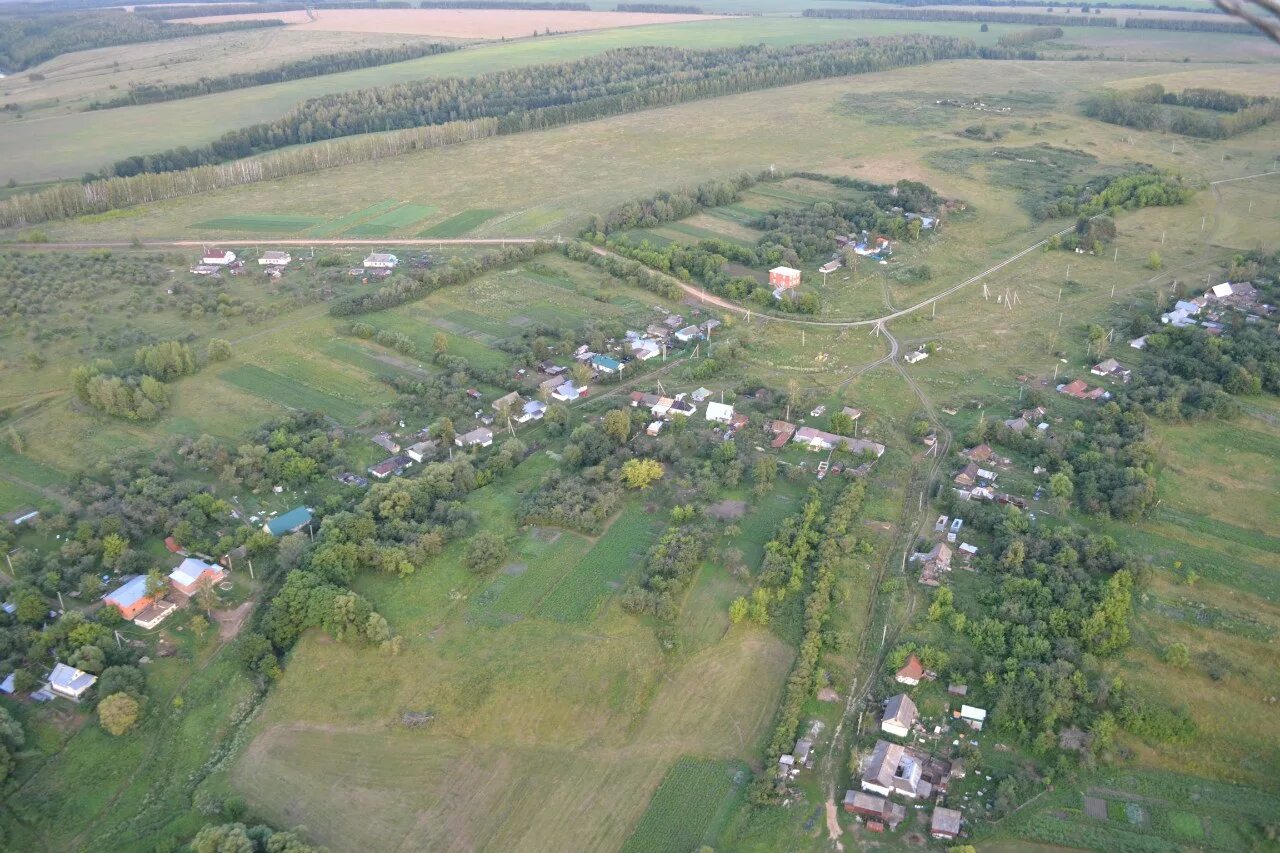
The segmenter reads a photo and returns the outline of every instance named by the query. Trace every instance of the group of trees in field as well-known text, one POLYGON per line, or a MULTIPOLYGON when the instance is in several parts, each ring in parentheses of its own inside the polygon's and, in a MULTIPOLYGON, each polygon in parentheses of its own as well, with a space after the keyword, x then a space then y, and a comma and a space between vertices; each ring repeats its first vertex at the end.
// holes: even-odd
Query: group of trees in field
POLYGON ((679 612, 681 595, 688 587, 707 552, 707 537, 700 524, 695 522, 671 526, 649 550, 644 561, 641 576, 626 589, 621 598, 621 605, 627 612, 651 614, 664 621, 673 621, 679 612))
POLYGON ((1104 90, 1083 99, 1081 104, 1084 115, 1105 122, 1143 130, 1158 130, 1201 138, 1224 139, 1257 128, 1280 118, 1280 98, 1242 95, 1218 89, 1202 88, 1185 89, 1180 93, 1168 92, 1159 84, 1150 84, 1131 91, 1104 90))
POLYGON ((299 831, 279 831, 262 824, 250 826, 241 823, 208 824, 200 829, 190 843, 191 853, 322 853, 323 848, 314 847, 304 841, 299 831))
POLYGON ((1070 216, 1090 216, 1113 210, 1130 210, 1153 206, 1175 206, 1187 203, 1197 190, 1176 173, 1149 169, 1141 169, 1120 175, 1105 175, 1096 177, 1081 184, 1068 184, 1061 187, 1035 207, 1032 215, 1041 220, 1070 216))
POLYGON ((742 192, 760 183, 785 178, 786 174, 765 172, 755 175, 744 172, 733 178, 707 181, 695 187, 669 191, 663 190, 651 196, 622 203, 603 214, 593 213, 580 233, 582 239, 600 241, 615 232, 637 228, 653 228, 665 222, 678 221, 702 210, 731 204, 739 200, 742 192))
POLYGON ((56 11, 40 11, 25 8, 0 13, 0 67, 9 72, 20 71, 66 53, 104 47, 165 40, 195 35, 209 35, 238 30, 283 26, 283 22, 276 20, 251 20, 213 24, 188 24, 170 23, 119 9, 98 9, 72 12, 56 11))
POLYGON ((615 10, 621 12, 644 13, 685 14, 703 14, 703 8, 692 5, 667 4, 657 3, 618 3, 615 10))
POLYGON ((843 76, 973 54, 973 43, 964 40, 929 36, 903 36, 779 47, 756 45, 698 51, 665 47, 624 48, 569 63, 534 66, 482 74, 471 78, 435 78, 373 89, 335 93, 305 101, 277 121, 232 130, 208 145, 136 156, 117 161, 103 177, 174 171, 234 160, 275 149, 341 137, 488 118, 497 119, 499 134, 534 130, 687 101, 836 76, 843 76))
POLYGON ((421 58, 458 49, 456 45, 441 43, 416 43, 387 48, 372 48, 310 57, 270 68, 215 77, 204 77, 196 81, 181 83, 145 83, 132 86, 127 93, 102 101, 92 101, 85 110, 99 110, 195 97, 230 90, 343 72, 421 58))
POLYGON ((120 370, 111 359, 97 359, 76 367, 72 373, 72 386, 77 399, 82 403, 107 414, 132 420, 151 421, 169 406, 169 394, 164 384, 197 371, 196 358, 189 345, 178 341, 168 341, 138 348, 135 352, 132 369, 120 370))
POLYGON ((578 2, 559 2, 555 0, 531 0, 525 3, 518 0, 419 0, 416 5, 420 8, 429 9, 502 9, 552 11, 591 11, 591 7, 586 3, 578 2))
POLYGON ((602 530, 605 523, 617 510, 622 492, 614 481, 606 479, 589 480, 581 475, 557 471, 547 475, 537 489, 530 491, 523 501, 519 511, 519 517, 522 523, 545 524, 569 528, 589 534, 597 534, 602 530))

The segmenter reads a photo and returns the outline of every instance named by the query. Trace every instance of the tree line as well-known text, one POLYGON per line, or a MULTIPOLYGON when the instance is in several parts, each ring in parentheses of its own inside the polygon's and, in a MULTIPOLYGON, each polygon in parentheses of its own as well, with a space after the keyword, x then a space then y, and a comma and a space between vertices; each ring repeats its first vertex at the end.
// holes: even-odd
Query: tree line
POLYGON ((539 2, 535 0, 528 2, 519 2, 519 0, 422 0, 416 5, 424 9, 440 8, 447 9, 503 9, 526 10, 567 11, 591 11, 591 7, 586 3, 578 2, 539 2))
POLYGON ((340 0, 320 0, 316 2, 290 2, 286 2, 246 3, 214 3, 173 6, 162 2, 134 7, 133 14, 161 21, 178 18, 208 17, 235 14, 295 11, 309 9, 411 9, 414 4, 405 0, 351 0, 347 2, 340 0))
POLYGON ((441 43, 420 43, 388 48, 374 48, 315 56, 267 69, 232 74, 184 83, 146 83, 133 86, 126 94, 104 101, 93 101, 84 109, 88 111, 107 109, 195 97, 225 91, 336 73, 400 62, 457 50, 457 45, 441 43))
POLYGON ((1027 45, 1042 41, 1060 38, 1065 34, 1061 27, 1036 27, 1025 30, 1021 30, 1001 36, 997 42, 1000 46, 1009 47, 1027 45))
POLYGON ((330 94, 303 102, 279 120, 233 130, 208 145, 120 159, 102 177, 125 177, 146 172, 174 171, 233 160, 280 148, 347 136, 496 117, 499 134, 546 128, 676 103, 835 76, 843 76, 973 54, 971 41, 931 36, 906 36, 779 47, 756 45, 699 51, 661 47, 624 48, 573 62, 491 72, 471 78, 435 78, 373 89, 330 94))
POLYGON ((616 7, 617 12, 680 14, 704 14, 703 8, 692 5, 685 5, 654 3, 619 3, 616 7))
POLYGON ((280 20, 250 20, 201 25, 169 23, 130 13, 120 9, 100 9, 90 11, 23 14, 0 14, 0 67, 10 72, 24 70, 65 53, 104 47, 165 40, 196 35, 211 35, 232 31, 284 26, 280 20))
POLYGON ((499 132, 497 119, 481 119, 472 121, 447 123, 382 134, 370 134, 302 147, 219 165, 198 167, 175 172, 160 172, 101 180, 90 174, 81 184, 63 183, 37 192, 17 194, 0 202, 0 227, 21 226, 106 211, 333 168, 489 137, 499 132))
MULTIPOLYGON (((1041 0, 881 0, 884 4, 907 7, 928 6, 983 6, 1045 8, 1052 11, 1056 5, 1068 11, 1073 8, 1072 4, 1055 4, 1041 0)), ((1184 12, 1192 11, 1210 14, 1222 14, 1216 7, 1185 6, 1173 4, 1161 4, 1124 0, 1121 2, 1096 2, 1086 3, 1081 6, 1082 13, 1087 13, 1091 9, 1097 12, 1101 10, 1114 8, 1121 11, 1126 11, 1135 9, 1184 12)))
POLYGON ((1108 17, 1100 18, 1083 16, 1077 17, 1066 17, 1040 13, 970 11, 945 9, 901 9, 857 8, 847 9, 822 8, 803 10, 803 16, 814 18, 851 19, 859 20, 874 19, 1003 23, 1054 26, 1073 26, 1118 27, 1117 18, 1108 17))
POLYGON ((1202 88, 1186 89, 1180 94, 1165 91, 1159 84, 1151 84, 1129 92, 1105 90, 1084 98, 1080 104, 1084 115, 1105 122, 1143 130, 1159 130, 1202 138, 1223 139, 1257 128, 1280 118, 1280 99, 1261 96, 1246 96, 1217 89, 1202 88), (1220 115, 1206 114, 1206 110, 1220 115))

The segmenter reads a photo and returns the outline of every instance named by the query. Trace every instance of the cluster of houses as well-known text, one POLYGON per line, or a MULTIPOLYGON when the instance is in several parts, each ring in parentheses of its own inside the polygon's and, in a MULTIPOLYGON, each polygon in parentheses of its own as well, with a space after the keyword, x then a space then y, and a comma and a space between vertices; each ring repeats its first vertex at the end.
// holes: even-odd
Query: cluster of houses
POLYGON ((226 271, 233 275, 239 274, 244 268, 244 264, 233 251, 217 248, 211 248, 204 251, 198 263, 191 268, 191 272, 196 275, 209 276, 226 271))
MULTIPOLYGON (((771 437, 770 443, 773 448, 779 449, 790 443, 798 444, 813 452, 828 452, 838 448, 860 455, 869 455, 877 459, 883 455, 885 447, 877 442, 840 435, 808 426, 797 426, 786 421, 776 419, 766 422, 766 431, 771 437)), ((855 408, 845 406, 842 411, 856 422, 863 412, 855 408)))
POLYGON ((123 618, 147 630, 154 629, 178 607, 178 602, 168 599, 168 593, 172 592, 185 601, 205 587, 219 583, 226 577, 226 570, 220 565, 189 556, 168 574, 168 588, 148 594, 148 579, 146 575, 128 576, 121 585, 104 596, 102 600, 106 605, 115 607, 123 618))
POLYGON ((1060 383, 1055 387, 1058 392, 1076 399, 1094 401, 1110 399, 1112 395, 1101 386, 1091 387, 1082 379, 1076 379, 1066 383, 1060 383))
MULTIPOLYGON (((1190 299, 1178 300, 1173 309, 1160 315, 1161 324, 1182 328, 1199 325, 1203 327, 1211 334, 1221 334, 1226 328, 1223 322, 1228 311, 1238 311, 1244 313, 1246 322, 1256 323, 1275 312, 1274 306, 1260 303, 1257 289, 1249 282, 1224 282, 1209 288, 1201 295, 1190 299)), ((1132 347, 1139 349, 1145 347, 1145 337, 1129 342, 1132 347)))
MULTIPOLYGON (((860 764, 857 789, 848 790, 843 801, 843 810, 863 820, 870 831, 895 830, 906 818, 906 806, 891 798, 898 797, 913 801, 925 801, 945 795, 952 780, 966 775, 962 762, 935 756, 904 741, 920 741, 929 736, 915 702, 906 691, 887 698, 883 705, 879 731, 897 740, 880 738, 860 764)), ((935 804, 930 821, 930 833, 935 838, 949 840, 960 836, 964 815, 958 810, 935 804)), ((936 675, 925 668, 914 652, 894 675, 896 683, 909 687, 918 686, 923 680, 936 680, 936 675)), ((972 730, 980 732, 988 714, 984 709, 962 704, 959 709, 949 711, 952 718, 972 730)), ((949 695, 963 697, 968 694, 966 685, 950 685, 949 695)), ((945 727, 939 724, 931 733, 940 736, 945 727)))

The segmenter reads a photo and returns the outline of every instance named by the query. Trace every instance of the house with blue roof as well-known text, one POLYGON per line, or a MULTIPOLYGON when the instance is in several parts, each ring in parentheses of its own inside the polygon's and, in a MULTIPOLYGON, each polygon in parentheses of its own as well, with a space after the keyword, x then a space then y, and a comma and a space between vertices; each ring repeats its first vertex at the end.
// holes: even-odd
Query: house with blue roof
POLYGON ((125 583, 113 591, 104 596, 103 600, 106 604, 115 606, 126 620, 132 620, 152 603, 152 598, 146 595, 147 576, 143 575, 136 575, 127 579, 125 583))
POLYGON ((618 361, 607 356, 597 354, 592 357, 591 364, 595 369, 601 372, 611 374, 620 372, 622 368, 622 364, 618 361))
POLYGON ((274 536, 281 536, 295 532, 311 524, 313 517, 312 511, 303 505, 267 521, 262 529, 274 536))

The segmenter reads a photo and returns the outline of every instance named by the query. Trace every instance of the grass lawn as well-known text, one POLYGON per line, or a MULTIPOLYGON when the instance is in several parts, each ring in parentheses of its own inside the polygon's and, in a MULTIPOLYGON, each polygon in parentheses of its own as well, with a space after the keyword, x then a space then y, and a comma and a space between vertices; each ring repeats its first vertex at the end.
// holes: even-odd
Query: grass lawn
POLYGON ((283 375, 252 364, 247 364, 221 372, 220 378, 236 387, 263 398, 298 410, 323 412, 344 424, 351 425, 358 421, 367 408, 352 400, 341 398, 283 375))

